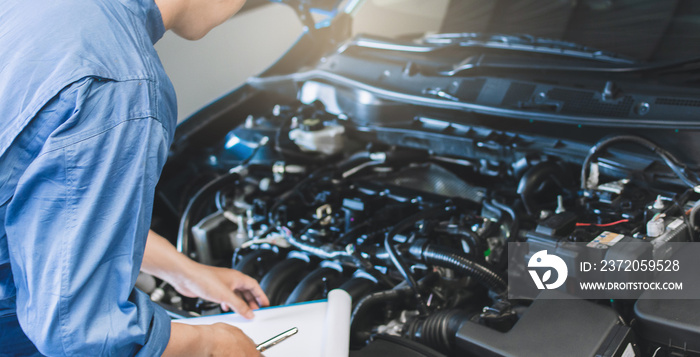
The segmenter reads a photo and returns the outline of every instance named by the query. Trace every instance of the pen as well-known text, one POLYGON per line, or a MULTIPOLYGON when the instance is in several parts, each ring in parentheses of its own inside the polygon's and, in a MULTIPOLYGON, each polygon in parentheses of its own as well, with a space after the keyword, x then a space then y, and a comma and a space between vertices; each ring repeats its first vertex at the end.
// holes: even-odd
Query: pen
POLYGON ((262 352, 275 345, 290 337, 298 332, 298 327, 294 327, 277 335, 263 342, 256 346, 256 349, 261 352, 262 352))

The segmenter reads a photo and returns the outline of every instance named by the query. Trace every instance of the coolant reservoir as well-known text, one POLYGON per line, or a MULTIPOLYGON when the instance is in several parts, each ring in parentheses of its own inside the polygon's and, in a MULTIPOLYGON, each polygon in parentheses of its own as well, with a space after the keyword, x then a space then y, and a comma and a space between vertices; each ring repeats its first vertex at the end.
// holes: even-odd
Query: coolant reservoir
POLYGON ((310 152, 317 152, 329 155, 337 153, 343 149, 344 141, 344 127, 334 123, 324 122, 319 119, 303 119, 298 128, 291 130, 288 137, 303 151, 310 152))

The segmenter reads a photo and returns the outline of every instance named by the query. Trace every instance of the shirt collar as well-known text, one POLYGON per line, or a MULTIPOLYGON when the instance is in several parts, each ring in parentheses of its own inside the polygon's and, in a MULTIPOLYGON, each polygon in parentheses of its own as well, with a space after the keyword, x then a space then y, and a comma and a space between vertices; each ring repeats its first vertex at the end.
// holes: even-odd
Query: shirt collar
POLYGON ((163 36, 166 31, 160 10, 156 4, 154 0, 143 0, 146 17, 146 27, 150 38, 153 44, 155 44, 163 36))
POLYGON ((166 31, 160 10, 159 9, 154 0, 118 0, 122 3, 134 13, 140 16, 144 20, 144 24, 152 44, 155 44, 163 36, 166 31))

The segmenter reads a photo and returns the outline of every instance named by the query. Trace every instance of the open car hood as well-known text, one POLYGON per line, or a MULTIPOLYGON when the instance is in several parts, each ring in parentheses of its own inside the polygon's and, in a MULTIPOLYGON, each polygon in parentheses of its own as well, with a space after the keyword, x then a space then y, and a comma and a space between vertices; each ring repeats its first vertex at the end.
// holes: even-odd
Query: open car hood
MULTIPOLYGON (((294 46, 271 67, 180 124, 155 196, 154 229, 177 244, 179 250, 203 263, 236 268, 257 279, 275 306, 325 298, 334 287, 345 290, 353 296, 350 341, 351 356, 537 356, 548 355, 615 356, 700 355, 699 291, 685 290, 679 299, 659 299, 657 294, 576 296, 587 267, 624 263, 645 268, 622 277, 622 283, 648 277, 649 264, 667 269, 648 283, 669 281, 675 261, 696 265, 700 232, 700 105, 695 60, 666 62, 603 51, 563 40, 488 31, 488 21, 448 22, 455 32, 395 39, 363 35, 351 36, 352 11, 336 9, 337 2, 290 1, 308 27, 294 46), (517 294, 511 283, 517 280, 531 285, 517 294), (600 259, 584 262, 585 251, 600 259)), ((504 23, 536 28, 539 12, 517 11, 518 7, 491 8, 491 0, 467 2, 501 17, 530 16, 529 21, 504 23)), ((187 315, 218 313, 216 304, 172 298, 162 303, 187 315)), ((578 1, 584 14, 604 17, 623 12, 609 1, 578 1)), ((564 31, 570 26, 558 22, 539 31, 564 31)), ((545 5, 535 9, 543 11, 572 11, 558 2, 554 10, 545 5)), ((670 4, 647 0, 652 9, 670 4)), ((166 288, 167 297, 178 297, 175 290, 166 288)), ((598 279, 612 283, 612 276, 598 279)))

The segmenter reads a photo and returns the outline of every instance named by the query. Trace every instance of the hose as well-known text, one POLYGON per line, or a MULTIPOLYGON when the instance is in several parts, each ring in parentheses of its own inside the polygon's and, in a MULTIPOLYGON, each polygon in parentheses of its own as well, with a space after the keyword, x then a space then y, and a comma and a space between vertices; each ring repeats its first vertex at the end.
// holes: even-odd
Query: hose
POLYGON ((426 263, 443 267, 450 268, 458 272, 471 277, 497 294, 502 296, 507 290, 507 283, 501 276, 490 269, 467 258, 455 253, 449 248, 428 244, 421 244, 425 241, 413 244, 409 250, 411 256, 426 263))
POLYGON ((215 193, 231 181, 238 181, 241 177, 239 173, 248 167, 252 160, 260 150, 263 147, 269 142, 269 138, 265 135, 259 142, 257 146, 247 158, 241 161, 239 165, 233 168, 226 174, 216 178, 205 185, 195 193, 188 203, 182 215, 178 229, 177 243, 176 246, 178 251, 184 255, 189 256, 189 238, 191 226, 192 213, 193 207, 198 206, 202 198, 215 193))
POLYGON ((238 263, 234 265, 234 269, 259 281, 266 272, 279 260, 279 254, 269 249, 260 249, 245 255, 238 263))
POLYGON ((637 144, 650 150, 660 156, 665 163, 679 178, 683 183, 692 188, 698 185, 698 184, 689 179, 684 171, 685 169, 677 158, 670 153, 649 140, 637 136, 629 135, 621 135, 603 139, 590 148, 589 152, 583 163, 581 173, 581 189, 584 190, 588 189, 587 180, 587 171, 593 159, 597 157, 602 151, 613 144, 620 142, 628 142, 637 144))
POLYGON ((423 210, 405 219, 397 224, 385 237, 384 242, 384 246, 388 254, 391 261, 408 284, 419 304, 419 309, 422 314, 427 314, 428 310, 419 290, 415 278, 409 273, 409 269, 392 244, 393 238, 399 233, 415 224, 417 222, 450 211, 450 207, 446 204, 423 210))
POLYGON ((534 205, 530 202, 533 194, 545 179, 549 178, 553 180, 560 188, 564 187, 565 178, 566 174, 561 166, 551 161, 544 161, 527 170, 523 175, 520 180, 517 188, 517 192, 521 197, 523 205, 529 215, 534 217, 536 212, 535 213, 534 205))
POLYGON ((363 151, 353 155, 336 166, 337 170, 341 173, 341 177, 345 179, 368 167, 386 164, 393 164, 400 163, 405 164, 413 162, 422 162, 429 159, 428 153, 424 151, 414 150, 393 150, 384 152, 376 152, 372 153, 368 151, 363 151))
POLYGON ((347 292, 351 297, 353 304, 357 304, 360 298, 375 290, 378 284, 376 280, 368 274, 364 273, 365 276, 360 276, 356 273, 354 277, 342 284, 339 288, 347 292))
POLYGON ((405 325, 402 331, 402 335, 407 338, 420 342, 430 347, 443 352, 449 351, 454 347, 457 333, 464 322, 468 320, 468 316, 464 311, 458 310, 445 310, 436 312, 424 318, 419 317, 409 321, 405 325))
POLYGON ((300 278, 310 263, 302 259, 294 258, 288 258, 275 265, 263 278, 260 283, 261 288, 269 298, 271 306, 282 304, 285 300, 288 294, 298 283, 302 279, 300 278))
MULTIPOLYGON (((370 336, 370 332, 363 333, 359 331, 359 321, 369 309, 381 303, 393 301, 410 296, 412 292, 411 288, 405 285, 397 285, 394 289, 375 292, 366 296, 357 302, 351 314, 351 337, 356 343, 365 340, 370 336)), ((431 273, 422 278, 418 283, 420 287, 430 284, 439 277, 437 273, 431 273)))
POLYGON ((189 201, 182 215, 179 226, 177 240, 177 250, 187 256, 189 256, 189 245, 192 214, 193 208, 199 206, 201 203, 202 199, 214 193, 223 187, 239 180, 241 176, 236 172, 230 172, 211 181, 198 190, 189 201))
POLYGON ((469 254, 478 260, 483 260, 484 254, 483 248, 481 246, 479 236, 475 232, 463 227, 459 227, 455 229, 450 229, 446 228, 436 229, 437 232, 441 232, 450 235, 460 237, 460 239, 466 243, 469 248, 469 254))
POLYGON ((370 332, 362 332, 358 331, 359 320, 358 316, 364 316, 367 310, 381 303, 398 300, 398 299, 408 297, 411 293, 410 288, 405 288, 403 289, 395 289, 376 292, 366 296, 359 301, 355 306, 351 315, 351 325, 350 329, 351 333, 351 338, 357 343, 364 341, 370 336, 370 332))
POLYGON ((285 305, 308 301, 320 298, 327 294, 328 291, 337 287, 341 272, 334 268, 330 267, 319 267, 307 275, 294 289, 286 300, 285 305))

